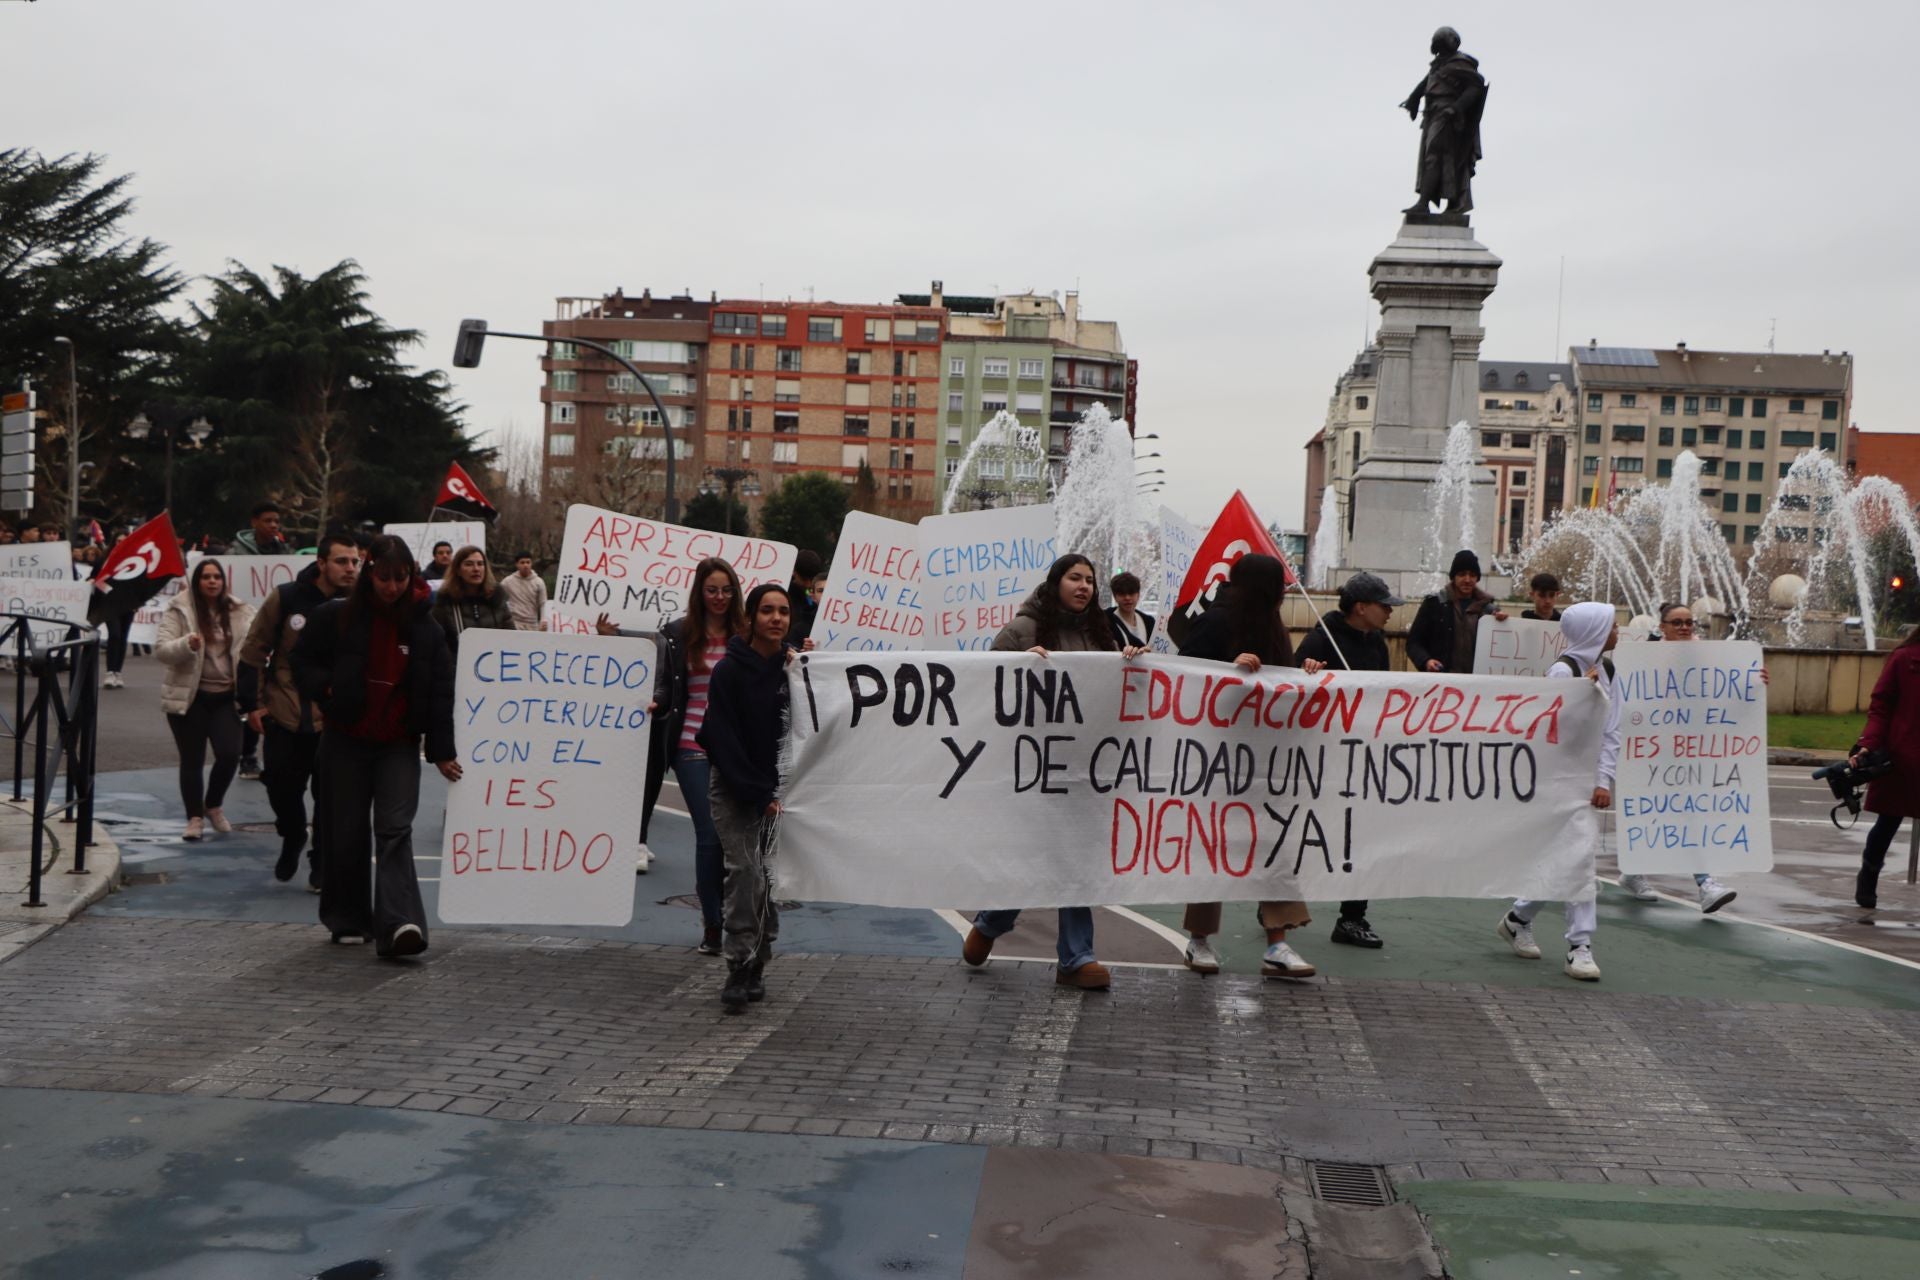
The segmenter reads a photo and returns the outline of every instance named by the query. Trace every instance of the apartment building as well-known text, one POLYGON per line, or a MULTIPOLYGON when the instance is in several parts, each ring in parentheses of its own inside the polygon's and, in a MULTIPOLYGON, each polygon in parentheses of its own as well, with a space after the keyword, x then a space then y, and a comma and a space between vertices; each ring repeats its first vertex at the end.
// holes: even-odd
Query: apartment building
POLYGON ((1538 536, 1548 515, 1564 508, 1575 478, 1577 407, 1571 364, 1496 361, 1479 362, 1481 404, 1480 419, 1481 462, 1493 471, 1496 544, 1502 554, 1512 555, 1538 536))
POLYGON ((688 475, 690 462, 701 455, 702 389, 712 304, 684 294, 655 298, 648 289, 635 299, 618 290, 602 297, 560 297, 554 319, 542 323, 542 335, 560 340, 540 353, 543 436, 543 492, 567 500, 623 507, 664 498, 665 430, 653 400, 628 371, 599 353, 563 340, 589 338, 613 349, 638 367, 666 408, 683 499, 699 477, 688 475))
MULTIPOLYGON (((1717 517, 1722 536, 1741 554, 1753 545, 1780 483, 1794 459, 1808 449, 1823 449, 1846 465, 1854 367, 1849 353, 1789 354, 1690 350, 1685 343, 1670 349, 1603 347, 1595 343, 1571 350, 1581 429, 1578 501, 1584 505, 1670 477, 1678 454, 1691 449, 1701 461, 1703 497, 1717 517)), ((1816 512, 1787 522, 1790 537, 1818 539, 1816 512)))

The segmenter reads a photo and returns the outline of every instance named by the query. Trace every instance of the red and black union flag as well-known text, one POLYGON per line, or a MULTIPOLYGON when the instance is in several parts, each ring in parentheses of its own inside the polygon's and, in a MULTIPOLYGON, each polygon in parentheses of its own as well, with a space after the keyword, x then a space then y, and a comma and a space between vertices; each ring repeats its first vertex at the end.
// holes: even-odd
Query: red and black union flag
POLYGON ((96 589, 89 605, 89 622, 98 625, 135 612, 173 579, 185 574, 186 568, 169 515, 162 512, 119 541, 93 577, 96 589))
POLYGON ((484 496, 470 476, 458 463, 454 462, 450 466, 434 505, 435 509, 452 512, 470 520, 479 520, 492 525, 500 513, 484 496))

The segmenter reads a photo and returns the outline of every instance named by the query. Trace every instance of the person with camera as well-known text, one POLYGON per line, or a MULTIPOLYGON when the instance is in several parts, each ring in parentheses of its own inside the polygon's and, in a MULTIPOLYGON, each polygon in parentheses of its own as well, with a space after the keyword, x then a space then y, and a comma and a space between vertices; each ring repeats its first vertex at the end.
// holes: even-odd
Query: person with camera
POLYGON ((1856 884, 1856 904, 1866 910, 1877 907, 1877 883, 1885 858, 1903 819, 1920 819, 1920 789, 1913 784, 1920 779, 1920 627, 1916 627, 1890 654, 1871 695, 1866 726, 1848 761, 1854 769, 1870 769, 1884 761, 1891 766, 1880 771, 1868 785, 1864 808, 1876 816, 1868 835, 1856 884))

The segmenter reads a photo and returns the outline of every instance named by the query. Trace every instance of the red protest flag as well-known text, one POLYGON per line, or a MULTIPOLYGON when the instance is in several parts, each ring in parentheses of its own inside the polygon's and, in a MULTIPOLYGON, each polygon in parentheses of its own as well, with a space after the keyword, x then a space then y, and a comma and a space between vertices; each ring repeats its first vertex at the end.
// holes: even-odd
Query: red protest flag
POLYGON ((89 606, 89 621, 95 625, 131 613, 156 595, 169 581, 186 573, 186 566, 168 513, 162 512, 120 540, 100 566, 93 579, 96 589, 89 606))
POLYGON ((452 462, 434 504, 434 510, 445 510, 490 524, 497 519, 499 512, 484 496, 470 476, 457 462, 452 462))
POLYGON ((1279 560, 1285 569, 1287 587, 1294 588, 1300 584, 1289 563, 1242 493, 1236 490, 1201 542, 1171 610, 1168 626, 1177 642, 1184 633, 1186 623, 1206 610, 1227 578, 1234 562, 1247 553, 1265 554, 1279 560))

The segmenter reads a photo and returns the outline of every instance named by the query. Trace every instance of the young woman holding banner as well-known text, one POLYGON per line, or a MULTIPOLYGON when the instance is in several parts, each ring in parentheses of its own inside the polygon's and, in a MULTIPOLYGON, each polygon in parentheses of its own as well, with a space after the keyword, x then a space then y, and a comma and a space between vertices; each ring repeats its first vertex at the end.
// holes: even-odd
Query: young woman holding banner
MULTIPOLYGON (((1325 665, 1317 660, 1297 661, 1280 609, 1286 586, 1286 568, 1277 558, 1260 554, 1245 554, 1233 563, 1223 597, 1191 626, 1179 656, 1230 663, 1251 674, 1266 666, 1300 666, 1313 674, 1325 665)), ((1300 901, 1261 901, 1257 915, 1268 943, 1262 962, 1263 976, 1307 979, 1318 972, 1286 942, 1289 931, 1312 922, 1307 903, 1300 901)), ((1222 903, 1188 903, 1182 925, 1190 936, 1185 955, 1186 966, 1203 975, 1219 972, 1220 962, 1208 939, 1221 928, 1222 903)))
MULTIPOLYGON (((1111 621, 1097 603, 1097 580, 1092 562, 1084 555, 1068 554, 1054 561, 1044 582, 1033 590, 1013 619, 996 636, 990 648, 1000 652, 1028 652, 1045 659, 1053 652, 1116 651, 1111 621)), ((1111 984, 1110 970, 1095 959, 1093 915, 1089 907, 1058 908, 1057 984, 1088 990, 1106 990, 1111 984)), ((1020 910, 983 910, 976 915, 963 944, 963 957, 967 964, 978 967, 988 960, 995 939, 1014 929, 1020 910)), ((1131 658, 1145 649, 1131 646, 1118 651, 1131 658)))
POLYGON ((792 605, 787 587, 764 583, 750 592, 746 604, 749 632, 727 640, 724 658, 712 668, 698 741, 710 768, 710 814, 725 855, 725 950, 729 973, 721 998, 729 1014, 765 997, 764 970, 779 929, 767 863, 780 805, 779 757, 785 737, 788 690, 785 670, 792 605))

